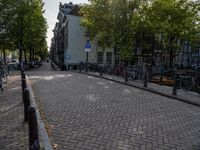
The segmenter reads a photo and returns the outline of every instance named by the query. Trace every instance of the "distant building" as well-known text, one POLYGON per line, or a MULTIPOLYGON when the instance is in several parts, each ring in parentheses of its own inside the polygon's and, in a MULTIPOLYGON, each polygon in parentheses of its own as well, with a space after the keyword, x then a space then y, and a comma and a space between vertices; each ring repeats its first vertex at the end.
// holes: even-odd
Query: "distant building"
MULTIPOLYGON (((88 39, 88 37, 86 37, 86 32, 84 28, 80 25, 81 16, 80 11, 78 5, 75 5, 70 2, 71 3, 65 4, 60 3, 59 8, 59 12, 57 18, 58 20, 53 31, 54 33, 54 37, 52 38, 50 52, 51 57, 54 62, 60 67, 71 65, 76 65, 80 63, 81 61, 84 62, 86 61, 86 55, 85 48, 86 42, 88 39)), ((102 48, 98 47, 98 43, 97 40, 93 40, 95 41, 90 41, 91 49, 89 53, 89 57, 88 62, 101 64, 108 63, 113 64, 115 63, 114 56, 114 48, 106 48, 103 50, 102 48)))
MULTIPOLYGON (((160 66, 169 66, 170 58, 169 52, 166 49, 164 50, 161 44, 159 44, 158 40, 154 39, 153 36, 153 35, 144 34, 146 35, 143 35, 143 40, 145 44, 144 45, 146 46, 141 46, 139 42, 137 42, 136 46, 135 53, 137 57, 137 61, 136 63, 140 64, 144 64, 160 66)), ((173 50, 173 65, 175 65, 181 67, 187 67, 200 65, 200 41, 197 41, 195 45, 191 46, 187 41, 184 41, 180 50, 173 50)))
POLYGON ((200 64, 200 41, 197 41, 194 47, 190 47, 192 46, 186 41, 185 41, 182 47, 182 49, 179 53, 175 58, 174 60, 174 64, 181 65, 183 65, 183 67, 192 66, 199 66, 200 64))

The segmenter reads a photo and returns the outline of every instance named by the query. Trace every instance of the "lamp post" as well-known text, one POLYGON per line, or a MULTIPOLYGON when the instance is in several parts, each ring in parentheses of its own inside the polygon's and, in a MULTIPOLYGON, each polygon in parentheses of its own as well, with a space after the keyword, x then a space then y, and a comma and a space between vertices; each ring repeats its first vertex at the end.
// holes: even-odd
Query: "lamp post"
POLYGON ((86 61, 88 64, 88 55, 89 51, 86 51, 86 61))

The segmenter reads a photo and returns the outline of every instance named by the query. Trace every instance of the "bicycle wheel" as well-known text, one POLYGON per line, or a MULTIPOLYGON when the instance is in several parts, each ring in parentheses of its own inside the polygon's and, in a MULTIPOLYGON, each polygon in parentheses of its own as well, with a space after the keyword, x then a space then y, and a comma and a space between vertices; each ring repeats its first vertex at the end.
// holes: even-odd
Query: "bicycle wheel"
POLYGON ((188 78, 182 78, 180 82, 180 87, 184 90, 189 91, 193 88, 194 84, 194 82, 191 77, 186 77, 188 78))

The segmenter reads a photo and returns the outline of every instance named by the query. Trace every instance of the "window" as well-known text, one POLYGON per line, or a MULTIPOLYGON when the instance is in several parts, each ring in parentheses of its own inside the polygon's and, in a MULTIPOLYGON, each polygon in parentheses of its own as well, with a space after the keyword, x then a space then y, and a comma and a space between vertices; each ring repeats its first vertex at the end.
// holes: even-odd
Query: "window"
POLYGON ((98 64, 103 64, 103 52, 98 52, 97 61, 98 64))
POLYGON ((107 52, 106 55, 106 62, 110 64, 112 64, 112 52, 107 52))

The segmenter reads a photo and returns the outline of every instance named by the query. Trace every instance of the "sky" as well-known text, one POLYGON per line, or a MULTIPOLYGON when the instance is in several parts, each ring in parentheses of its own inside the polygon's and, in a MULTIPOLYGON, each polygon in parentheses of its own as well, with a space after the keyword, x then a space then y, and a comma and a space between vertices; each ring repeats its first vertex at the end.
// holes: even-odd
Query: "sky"
POLYGON ((72 2, 73 4, 88 3, 88 0, 43 0, 44 4, 45 3, 44 7, 45 11, 45 14, 44 15, 47 20, 48 27, 47 38, 48 47, 50 47, 51 43, 51 38, 53 37, 53 33, 52 31, 54 27, 56 22, 57 22, 57 16, 59 8, 59 4, 60 2, 65 3, 67 3, 72 2))

